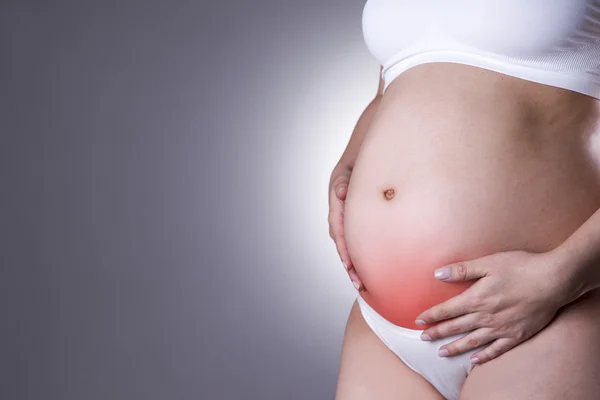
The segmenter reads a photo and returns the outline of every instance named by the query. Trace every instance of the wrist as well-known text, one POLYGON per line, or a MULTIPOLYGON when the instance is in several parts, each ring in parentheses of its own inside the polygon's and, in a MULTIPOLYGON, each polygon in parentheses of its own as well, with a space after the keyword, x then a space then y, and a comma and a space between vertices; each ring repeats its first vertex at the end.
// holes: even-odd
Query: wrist
POLYGON ((351 153, 353 152, 345 151, 340 158, 335 168, 338 169, 346 170, 351 171, 353 168, 356 160, 356 156, 351 153))
POLYGON ((338 177, 341 176, 345 176, 347 177, 351 175, 354 164, 354 162, 346 159, 342 158, 336 165, 333 170, 331 175, 333 180, 338 177))
POLYGON ((550 260, 550 265, 552 276, 557 288, 556 294, 561 306, 568 304, 574 301, 590 289, 586 288, 585 268, 585 261, 577 256, 576 252, 568 246, 561 245, 549 252, 550 260))

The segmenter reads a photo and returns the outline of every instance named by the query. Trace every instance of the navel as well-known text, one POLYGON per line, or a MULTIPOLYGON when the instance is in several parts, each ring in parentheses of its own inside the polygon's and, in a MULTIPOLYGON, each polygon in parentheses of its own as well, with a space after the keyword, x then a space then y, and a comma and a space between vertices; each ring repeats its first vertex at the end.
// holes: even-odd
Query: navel
POLYGON ((386 188, 383 192, 383 196, 385 200, 389 200, 388 201, 393 199, 395 195, 395 189, 393 188, 386 188))

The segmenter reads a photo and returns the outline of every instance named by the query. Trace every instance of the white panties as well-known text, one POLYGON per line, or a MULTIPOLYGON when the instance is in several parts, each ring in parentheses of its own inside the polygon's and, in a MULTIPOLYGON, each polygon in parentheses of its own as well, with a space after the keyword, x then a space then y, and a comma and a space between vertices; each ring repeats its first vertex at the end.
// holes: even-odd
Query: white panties
POLYGON ((488 345, 485 345, 462 354, 450 357, 439 357, 438 352, 440 347, 468 334, 464 333, 441 339, 427 342, 422 340, 420 336, 423 331, 410 329, 398 326, 385 319, 366 303, 359 294, 357 298, 363 317, 371 329, 388 348, 394 353, 410 368, 422 376, 429 382, 448 400, 457 400, 463 383, 472 368, 470 356, 488 345))

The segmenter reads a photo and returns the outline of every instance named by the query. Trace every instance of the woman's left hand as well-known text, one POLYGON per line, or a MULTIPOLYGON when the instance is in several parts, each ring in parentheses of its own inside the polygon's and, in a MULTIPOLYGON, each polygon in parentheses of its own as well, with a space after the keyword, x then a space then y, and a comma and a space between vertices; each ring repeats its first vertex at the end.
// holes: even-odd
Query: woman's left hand
POLYGON ((447 278, 437 270, 436 277, 445 282, 458 282, 479 279, 462 293, 425 311, 417 317, 417 324, 422 325, 443 321, 423 331, 422 340, 434 340, 471 331, 461 338, 445 345, 440 348, 440 356, 454 356, 487 344, 492 343, 471 356, 472 364, 483 363, 495 358, 528 339, 544 328, 552 319, 560 307, 566 303, 565 283, 552 273, 556 262, 552 252, 540 253, 532 253, 524 251, 509 251, 494 254, 470 261, 455 263, 447 266, 447 278))

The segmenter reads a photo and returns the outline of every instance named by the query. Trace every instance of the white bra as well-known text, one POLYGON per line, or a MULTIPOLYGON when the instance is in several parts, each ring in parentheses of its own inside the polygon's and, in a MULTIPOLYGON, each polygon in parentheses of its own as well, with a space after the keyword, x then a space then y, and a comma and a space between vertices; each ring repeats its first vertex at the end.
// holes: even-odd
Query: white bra
POLYGON ((383 67, 381 76, 384 81, 384 91, 395 78, 408 69, 416 65, 433 62, 451 62, 472 65, 527 80, 579 92, 600 99, 600 0, 367 0, 363 10, 362 19, 363 36, 369 51, 383 67))

